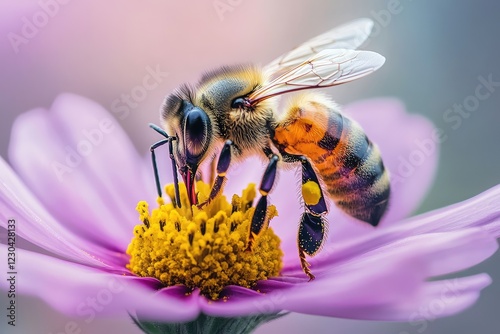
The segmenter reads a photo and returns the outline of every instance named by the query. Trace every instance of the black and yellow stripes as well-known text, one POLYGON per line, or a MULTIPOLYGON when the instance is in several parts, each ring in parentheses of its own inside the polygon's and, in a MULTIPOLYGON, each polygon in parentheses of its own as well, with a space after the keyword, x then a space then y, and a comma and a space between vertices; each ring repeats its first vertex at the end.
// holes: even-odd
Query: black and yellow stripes
POLYGON ((339 112, 336 105, 321 95, 317 94, 305 93, 294 99, 285 116, 279 121, 275 133, 274 140, 279 149, 290 154, 299 154, 307 156, 312 162, 324 184, 328 193, 338 207, 351 216, 376 226, 379 222, 386 209, 390 193, 390 185, 388 173, 384 166, 378 147, 369 140, 360 126, 354 121, 339 112))

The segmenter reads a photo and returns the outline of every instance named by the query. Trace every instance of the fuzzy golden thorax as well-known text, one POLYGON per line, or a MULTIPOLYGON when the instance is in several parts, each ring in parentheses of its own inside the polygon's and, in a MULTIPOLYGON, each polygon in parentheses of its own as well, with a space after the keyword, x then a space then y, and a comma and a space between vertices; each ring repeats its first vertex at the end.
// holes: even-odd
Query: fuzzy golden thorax
POLYGON ((214 126, 214 139, 220 142, 228 139, 232 140, 236 157, 252 152, 261 153, 264 147, 269 147, 271 134, 275 122, 273 112, 275 105, 272 99, 263 101, 250 108, 236 107, 233 102, 237 99, 246 97, 255 90, 265 85, 268 80, 262 70, 253 66, 239 66, 235 67, 224 67, 218 70, 205 74, 198 85, 193 91, 192 97, 194 104, 203 109, 209 116, 214 126))

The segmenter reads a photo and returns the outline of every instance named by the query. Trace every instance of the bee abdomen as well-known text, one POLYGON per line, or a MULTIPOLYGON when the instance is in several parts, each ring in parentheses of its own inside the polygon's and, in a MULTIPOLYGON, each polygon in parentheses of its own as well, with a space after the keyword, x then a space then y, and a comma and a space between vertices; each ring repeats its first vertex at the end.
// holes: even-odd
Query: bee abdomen
POLYGON ((338 207, 351 216, 374 225, 378 224, 387 207, 390 193, 389 176, 382 161, 378 147, 369 140, 362 129, 357 123, 340 113, 334 103, 318 94, 307 93, 300 95, 294 99, 283 118, 278 122, 273 140, 280 150, 290 154, 307 156, 313 163, 325 185, 328 193, 338 207))
POLYGON ((357 123, 356 123, 343 116, 343 130, 337 147, 321 161, 316 161, 316 165, 327 187, 327 191, 339 207, 352 216, 376 226, 379 222, 386 208, 390 192, 390 186, 388 174, 383 163, 378 147, 371 142, 357 123))

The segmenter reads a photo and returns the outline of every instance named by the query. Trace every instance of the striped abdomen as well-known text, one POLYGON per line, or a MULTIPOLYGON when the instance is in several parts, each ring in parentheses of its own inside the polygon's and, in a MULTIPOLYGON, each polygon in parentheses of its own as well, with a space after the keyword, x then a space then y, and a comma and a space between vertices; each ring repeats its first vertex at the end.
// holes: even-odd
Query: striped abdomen
POLYGON ((288 153, 307 156, 313 163, 325 185, 327 191, 338 207, 350 215, 356 218, 376 226, 379 222, 387 207, 390 191, 389 175, 383 164, 378 147, 371 142, 357 123, 335 110, 336 105, 320 96, 313 99, 308 95, 307 99, 302 98, 290 108, 288 112, 277 125, 274 141, 278 148, 288 153))

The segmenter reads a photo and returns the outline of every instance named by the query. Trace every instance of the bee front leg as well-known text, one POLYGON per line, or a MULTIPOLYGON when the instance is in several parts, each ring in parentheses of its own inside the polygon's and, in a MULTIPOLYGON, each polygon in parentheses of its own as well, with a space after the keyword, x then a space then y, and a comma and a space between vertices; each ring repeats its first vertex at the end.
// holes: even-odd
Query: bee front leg
POLYGON ((162 191, 159 176, 156 159, 155 149, 165 144, 168 144, 169 150, 169 155, 172 162, 172 167, 174 183, 175 197, 175 206, 180 208, 181 207, 179 191, 179 184, 177 174, 177 167, 173 153, 173 147, 172 143, 176 138, 167 134, 163 129, 154 124, 149 124, 150 128, 156 131, 162 135, 166 137, 166 138, 152 145, 151 145, 150 149, 153 168, 155 180, 155 184, 157 189, 159 203, 163 201, 162 198, 162 191))
POLYGON ((306 210, 302 215, 299 225, 298 238, 299 257, 301 262, 301 266, 305 274, 312 280, 315 278, 310 269, 310 265, 306 260, 306 254, 313 257, 320 249, 325 239, 327 222, 325 216, 328 212, 325 199, 317 175, 308 159, 304 156, 295 156, 282 151, 283 160, 290 163, 297 162, 301 162, 302 172, 302 194, 306 210))
POLYGON ((248 245, 247 250, 251 251, 256 237, 258 236, 266 224, 267 222, 267 195, 271 190, 274 184, 276 175, 277 168, 277 164, 279 159, 276 154, 271 153, 269 163, 264 173, 259 190, 261 197, 258 202, 255 209, 252 219, 251 225, 248 245))
POLYGON ((226 175, 228 169, 231 161, 231 150, 232 142, 231 140, 227 140, 224 145, 219 156, 217 167, 217 175, 213 185, 209 196, 207 200, 202 203, 198 204, 198 207, 201 208, 210 203, 213 199, 217 197, 223 188, 224 184, 227 180, 226 175))

